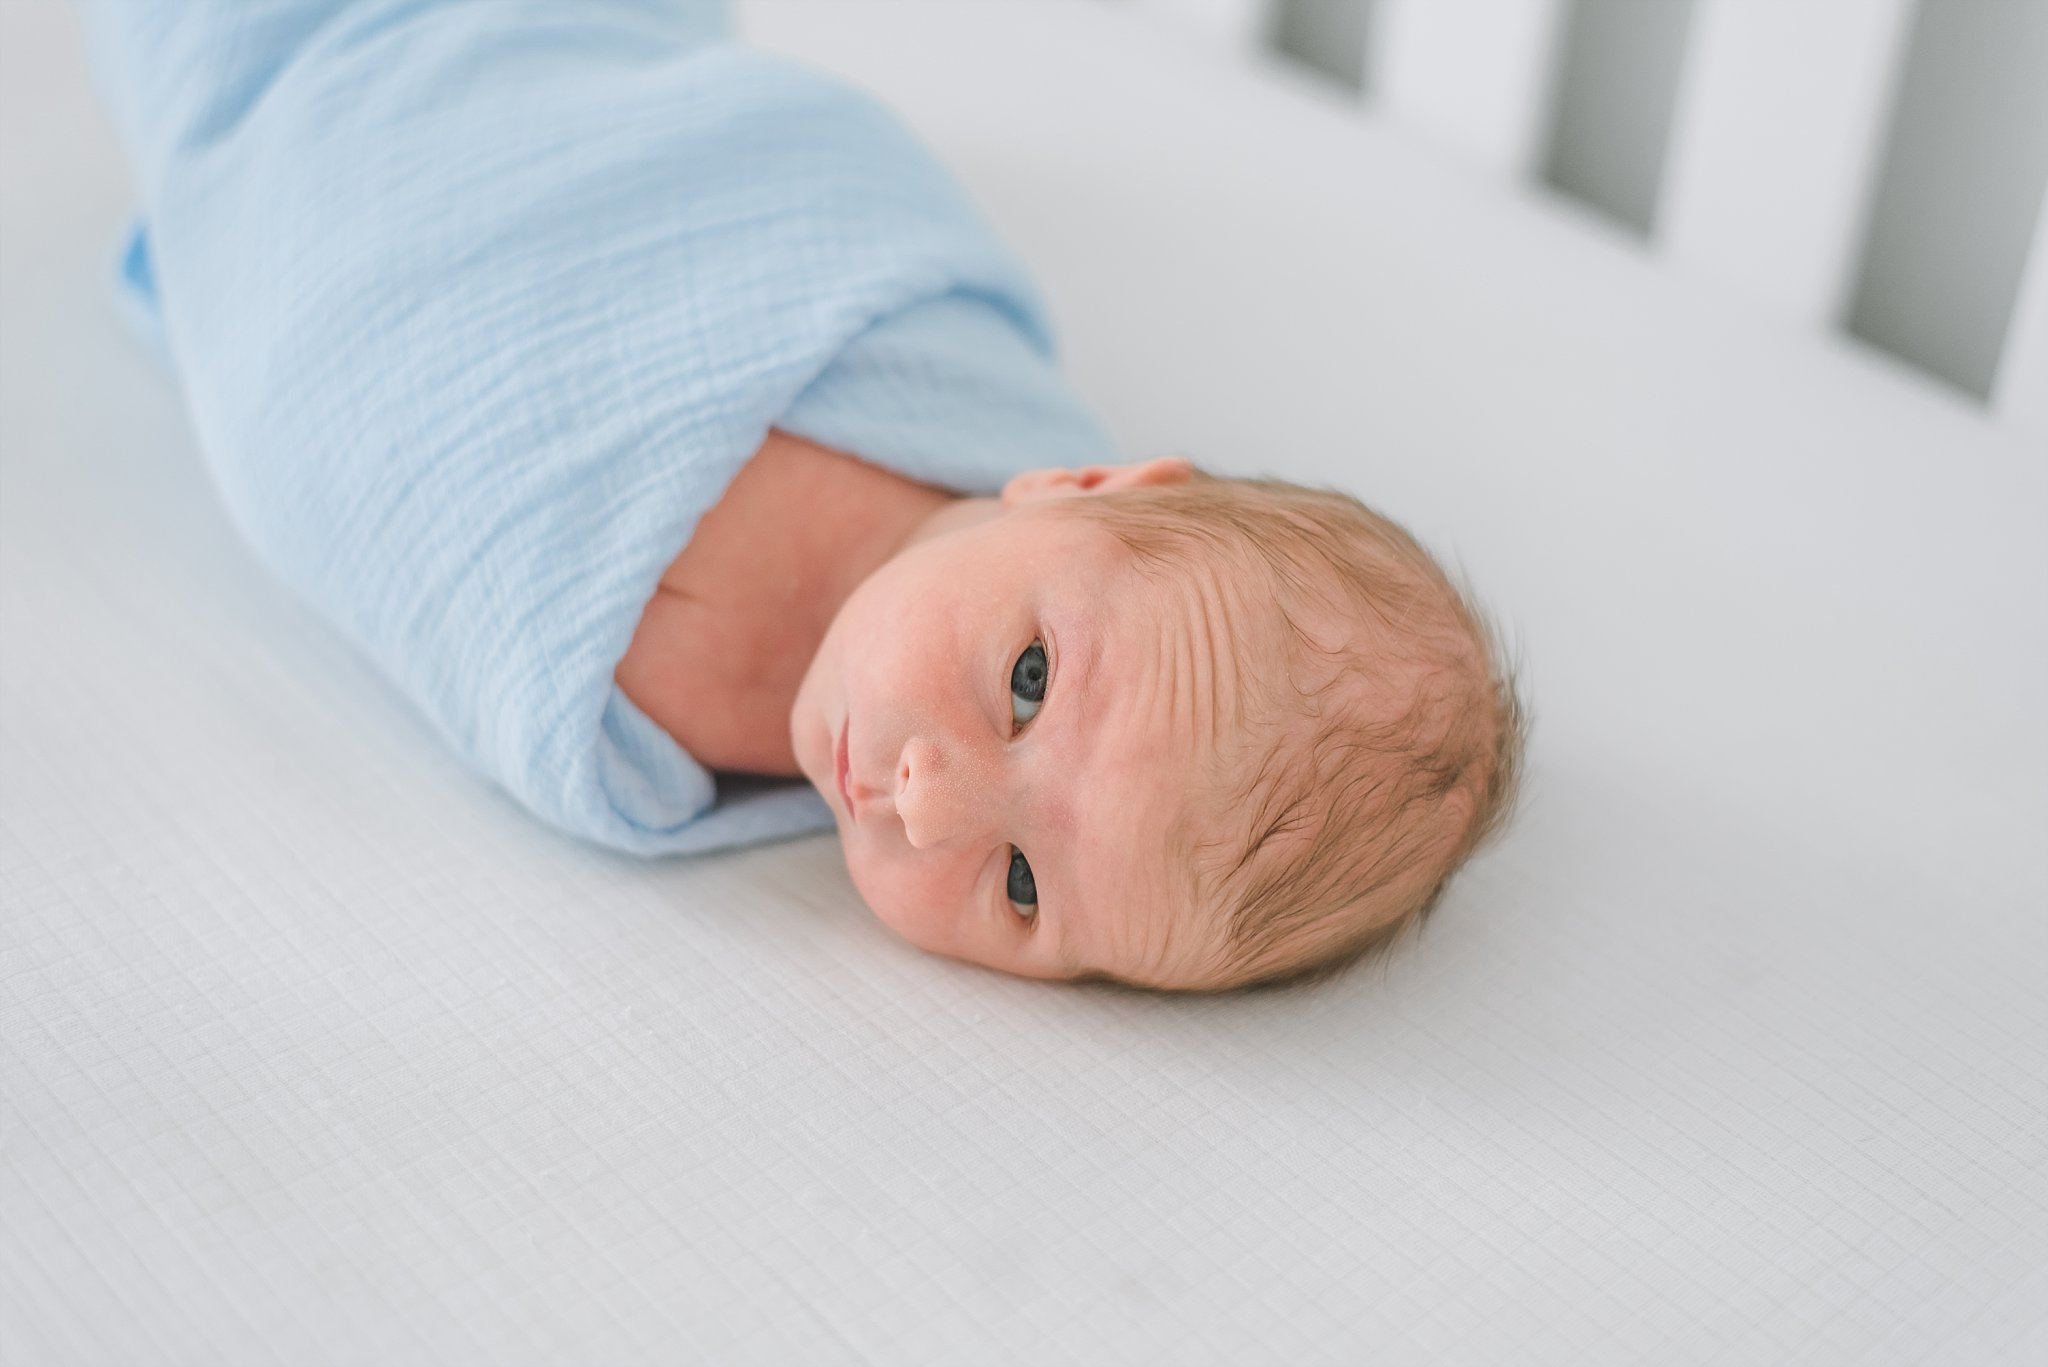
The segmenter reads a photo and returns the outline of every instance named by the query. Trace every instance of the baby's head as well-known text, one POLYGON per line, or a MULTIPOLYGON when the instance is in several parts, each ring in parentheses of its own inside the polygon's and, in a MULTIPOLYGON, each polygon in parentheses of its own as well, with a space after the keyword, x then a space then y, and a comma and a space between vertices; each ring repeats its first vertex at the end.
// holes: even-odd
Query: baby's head
POLYGON ((933 951, 1033 977, 1105 977, 1158 988, 1220 989, 1287 977, 1352 960, 1422 921, 1452 873, 1511 806, 1523 730, 1521 710, 1485 622, 1408 534, 1346 495, 1274 481, 1212 478, 1178 458, 1127 466, 1029 472, 1011 481, 999 500, 965 500, 942 512, 854 591, 834 620, 803 682, 791 720, 798 761, 838 813, 849 871, 864 900, 900 935, 933 951), (852 804, 839 794, 836 750, 844 733, 852 804))

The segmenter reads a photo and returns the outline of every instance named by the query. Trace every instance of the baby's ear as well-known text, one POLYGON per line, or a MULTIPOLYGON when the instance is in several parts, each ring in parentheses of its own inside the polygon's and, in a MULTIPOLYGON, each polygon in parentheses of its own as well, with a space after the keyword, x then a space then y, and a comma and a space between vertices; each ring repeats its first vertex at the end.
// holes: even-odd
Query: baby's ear
POLYGON ((1194 467, 1185 457, 1170 456, 1137 463, 1109 466, 1089 466, 1078 469, 1054 467, 1023 472, 1012 478, 1003 489, 1000 499, 1006 508, 1045 499, 1104 493, 1122 489, 1184 482, 1194 467))

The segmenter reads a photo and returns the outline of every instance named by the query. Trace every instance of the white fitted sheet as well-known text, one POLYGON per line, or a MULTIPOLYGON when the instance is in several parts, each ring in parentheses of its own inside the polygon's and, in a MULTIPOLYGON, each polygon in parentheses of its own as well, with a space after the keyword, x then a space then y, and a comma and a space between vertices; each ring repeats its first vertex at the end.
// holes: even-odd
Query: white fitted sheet
POLYGON ((746 31, 877 89, 955 164, 1048 289, 1072 373, 1133 456, 1181 450, 1216 468, 1346 484, 1460 561, 1522 642, 1537 721, 1525 815, 1457 884, 1418 947, 1384 968, 1308 989, 1200 1001, 1029 985, 919 956, 863 914, 829 836, 696 860, 638 863, 558 839, 464 772, 340 642, 255 570, 205 483, 171 383, 120 330, 105 284, 126 203, 121 165, 88 96, 70 16, 45 4, 0 5, 0 1355, 8 1363, 927 1362, 2038 1362, 2048 1358, 2047 733, 2048 452, 1991 430, 1971 404, 1849 344, 1788 334, 1656 271, 1627 240, 1569 207, 1498 191, 1283 71, 1239 72, 1104 5, 833 3, 752 5, 746 31))

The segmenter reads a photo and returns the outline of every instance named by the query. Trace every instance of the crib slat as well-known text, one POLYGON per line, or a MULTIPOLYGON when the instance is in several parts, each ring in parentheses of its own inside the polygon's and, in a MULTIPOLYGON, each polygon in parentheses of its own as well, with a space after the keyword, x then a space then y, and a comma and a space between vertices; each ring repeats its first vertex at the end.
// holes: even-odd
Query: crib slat
POLYGON ((1908 26, 1910 0, 1699 0, 1655 222, 1658 239, 1673 262, 1743 289, 1784 315, 1816 328, 1832 325, 1844 313, 1908 26))
POLYGON ((2003 349, 1991 397, 1992 406, 1999 420, 2048 444, 2048 203, 2044 203, 2037 217, 2029 258, 2003 349))
POLYGON ((1474 159, 1500 175, 1520 180, 1532 173, 1542 152, 1564 0, 1372 0, 1366 54, 1366 88, 1370 99, 1396 121, 1405 123, 1474 159))

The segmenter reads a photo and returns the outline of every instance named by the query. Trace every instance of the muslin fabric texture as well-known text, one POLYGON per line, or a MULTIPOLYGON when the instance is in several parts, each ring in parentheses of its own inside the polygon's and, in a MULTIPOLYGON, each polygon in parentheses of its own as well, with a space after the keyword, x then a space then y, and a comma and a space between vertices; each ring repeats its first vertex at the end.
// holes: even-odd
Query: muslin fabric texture
POLYGON ((1058 374, 1047 317, 1025 272, 943 167, 878 102, 842 83, 732 41, 721 5, 621 0, 89 0, 83 7, 96 83, 128 153, 140 211, 119 275, 127 300, 178 371, 197 438, 234 520, 269 568, 359 645, 474 767, 551 825, 609 847, 647 854, 697 852, 830 828, 831 809, 807 783, 713 775, 629 702, 611 676, 662 573, 772 425, 960 493, 990 493, 1021 468, 1113 460, 1106 436, 1058 374))

